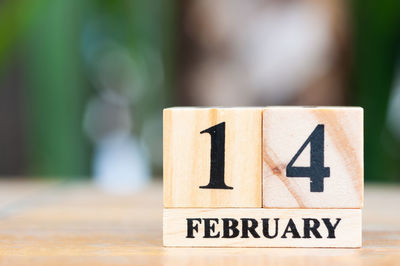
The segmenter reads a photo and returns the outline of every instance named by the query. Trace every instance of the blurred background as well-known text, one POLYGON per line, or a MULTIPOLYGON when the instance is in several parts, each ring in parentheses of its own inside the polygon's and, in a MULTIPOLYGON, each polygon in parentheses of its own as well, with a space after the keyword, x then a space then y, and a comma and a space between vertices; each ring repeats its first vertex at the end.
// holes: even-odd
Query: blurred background
POLYGON ((0 176, 7 177, 94 179, 99 185, 111 191, 131 191, 162 175, 162 109, 173 105, 213 105, 226 106, 249 105, 358 105, 365 108, 365 177, 367 181, 388 182, 400 182, 400 2, 396 0, 249 0, 192 0, 188 1, 90 0, 0 0, 0 176))

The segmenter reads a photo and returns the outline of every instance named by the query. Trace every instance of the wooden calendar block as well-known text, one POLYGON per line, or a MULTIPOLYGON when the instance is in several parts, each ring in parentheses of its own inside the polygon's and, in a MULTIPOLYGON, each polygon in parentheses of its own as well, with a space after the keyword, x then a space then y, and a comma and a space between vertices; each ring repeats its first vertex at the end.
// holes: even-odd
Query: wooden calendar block
POLYGON ((363 203, 363 109, 359 107, 267 107, 263 112, 263 207, 270 208, 361 208, 363 203))
POLYGON ((201 207, 205 208, 222 207, 262 207, 261 191, 262 174, 261 151, 262 131, 261 127, 262 108, 186 108, 169 108, 164 110, 164 207, 201 207))
POLYGON ((252 208, 210 209, 179 208, 177 209, 164 209, 163 222, 163 236, 164 246, 220 247, 338 247, 355 248, 361 246, 361 209, 274 209, 252 208))

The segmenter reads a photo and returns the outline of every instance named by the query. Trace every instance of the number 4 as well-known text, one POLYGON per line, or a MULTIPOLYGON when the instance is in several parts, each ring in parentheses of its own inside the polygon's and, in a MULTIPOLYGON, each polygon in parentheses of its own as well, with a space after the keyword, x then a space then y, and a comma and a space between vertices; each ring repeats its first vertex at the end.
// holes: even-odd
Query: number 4
POLYGON ((287 177, 310 177, 310 192, 324 192, 324 177, 330 177, 330 167, 324 167, 324 124, 319 124, 314 130, 298 151, 289 163, 286 168, 286 173, 287 177), (310 167, 297 167, 293 165, 303 151, 310 142, 310 167))

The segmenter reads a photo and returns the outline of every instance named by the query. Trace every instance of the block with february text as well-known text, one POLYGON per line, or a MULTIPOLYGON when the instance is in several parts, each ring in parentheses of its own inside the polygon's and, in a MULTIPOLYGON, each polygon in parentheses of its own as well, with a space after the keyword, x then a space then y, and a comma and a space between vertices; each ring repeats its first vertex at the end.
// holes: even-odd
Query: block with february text
POLYGON ((361 246, 361 209, 265 209, 261 208, 249 209, 234 208, 202 209, 180 208, 182 209, 164 209, 163 240, 165 246, 237 247, 351 247, 355 248, 361 246))

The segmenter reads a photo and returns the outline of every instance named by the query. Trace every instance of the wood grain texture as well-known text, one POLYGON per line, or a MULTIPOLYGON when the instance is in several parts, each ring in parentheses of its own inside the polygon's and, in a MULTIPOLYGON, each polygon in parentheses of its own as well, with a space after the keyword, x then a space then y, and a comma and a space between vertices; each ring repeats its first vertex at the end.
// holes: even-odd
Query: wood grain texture
POLYGON ((164 207, 262 207, 261 191, 262 171, 261 164, 261 123, 261 108, 170 108, 164 110, 164 155, 164 207), (203 130, 223 122, 226 122, 225 147, 225 183, 234 189, 202 189, 198 187, 207 185, 210 180, 210 160, 211 138, 209 134, 199 134, 203 130))
MULTIPOLYGON (((263 112, 263 206, 267 208, 362 208, 363 202, 363 109, 358 107, 268 107, 263 112), (310 192, 310 178, 288 178, 286 172, 286 168, 288 164, 319 123, 323 124, 325 133, 324 150, 324 166, 330 168, 330 177, 324 179, 324 192, 310 192)), ((293 166, 310 166, 310 145, 307 146, 293 166)))
POLYGON ((361 209, 355 209, 241 209, 237 208, 233 209, 220 208, 222 209, 164 209, 163 238, 165 246, 235 247, 354 247, 361 247, 361 209), (266 234, 264 230, 269 230, 266 234))
POLYGON ((400 202, 400 187, 396 185, 366 185, 365 194, 365 206, 362 211, 363 217, 363 244, 361 249, 320 248, 164 248, 162 242, 162 183, 156 183, 136 193, 123 196, 104 193, 91 183, 71 183, 45 184, 20 181, 11 182, 1 179, 0 187, 0 265, 56 265, 60 266, 69 265, 79 266, 96 265, 174 265, 288 265, 292 266, 317 265, 398 265, 400 260, 400 213, 398 209, 400 202))

